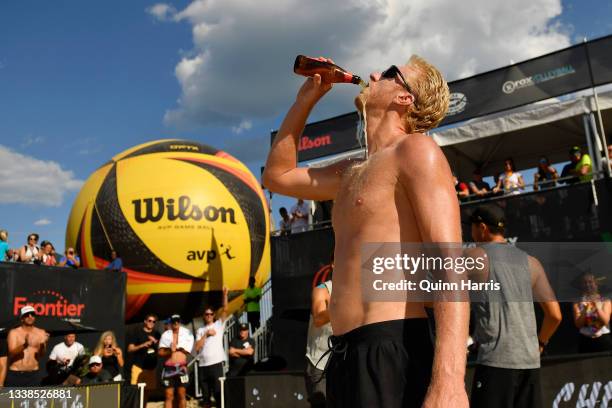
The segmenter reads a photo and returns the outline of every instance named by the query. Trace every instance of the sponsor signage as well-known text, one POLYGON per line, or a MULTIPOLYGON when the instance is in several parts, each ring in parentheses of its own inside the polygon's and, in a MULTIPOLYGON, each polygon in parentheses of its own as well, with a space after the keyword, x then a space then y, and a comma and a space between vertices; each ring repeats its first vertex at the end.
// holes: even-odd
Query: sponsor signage
MULTIPOLYGON (((298 142, 298 161, 301 162, 315 159, 357 149, 361 147, 357 139, 356 130, 359 119, 356 111, 348 114, 325 120, 308 124, 305 128, 298 142)), ((273 131, 271 135, 272 143, 276 137, 277 131, 273 131)))
POLYGON ((113 328, 124 320, 125 275, 120 273, 112 273, 108 271, 51 267, 10 263, 0 263, 0 324, 18 320, 21 308, 28 305, 34 308, 38 316, 102 329, 113 328))

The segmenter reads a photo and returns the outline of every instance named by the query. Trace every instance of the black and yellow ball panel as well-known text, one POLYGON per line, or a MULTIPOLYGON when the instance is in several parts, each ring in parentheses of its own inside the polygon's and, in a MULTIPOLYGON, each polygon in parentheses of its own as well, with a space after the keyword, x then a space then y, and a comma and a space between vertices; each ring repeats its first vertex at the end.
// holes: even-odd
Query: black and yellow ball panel
POLYGON ((255 276, 263 255, 264 248, 267 236, 266 225, 266 210, 259 195, 250 188, 246 187, 243 181, 232 174, 224 170, 205 163, 187 162, 193 165, 197 166, 213 174, 218 178, 237 200, 247 222, 251 244, 251 257, 250 276, 255 276))

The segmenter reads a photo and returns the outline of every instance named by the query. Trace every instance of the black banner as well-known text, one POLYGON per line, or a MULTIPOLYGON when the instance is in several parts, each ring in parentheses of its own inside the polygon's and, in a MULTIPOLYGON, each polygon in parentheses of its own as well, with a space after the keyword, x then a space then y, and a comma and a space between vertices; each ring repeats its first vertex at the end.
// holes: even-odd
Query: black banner
POLYGON ((586 43, 586 46, 588 50, 589 58, 593 75, 593 81, 595 85, 600 85, 612 82, 612 36, 609 36, 586 43))
POLYGON ((5 387, 0 392, 0 408, 27 407, 77 407, 100 408, 138 408, 140 404, 139 388, 134 385, 128 385, 115 382, 103 384, 94 384, 82 386, 66 387, 32 388, 19 388, 5 387))
MULTIPOLYGON (((446 125, 502 111, 596 86, 612 82, 612 36, 608 36, 515 64, 449 83, 451 98, 448 114, 440 126, 446 125)), ((302 162, 359 148, 356 133, 358 118, 356 112, 347 114, 307 125, 299 144, 298 161, 302 162)), ((272 132, 272 141, 277 133, 272 132)))
MULTIPOLYGON (((299 140, 298 149, 298 161, 301 162, 332 155, 360 148, 360 145, 356 135, 357 126, 359 119, 356 112, 352 112, 347 114, 317 122, 311 123, 306 126, 302 135, 299 140)), ((277 131, 273 131, 271 135, 272 143, 276 137, 277 131)))
MULTIPOLYGON (((597 355, 575 355, 562 358, 543 358, 540 373, 541 381, 540 386, 543 402, 543 406, 557 408, 568 407, 607 407, 612 405, 612 356, 607 353, 597 355)), ((276 407, 309 407, 302 371, 252 375, 241 377, 231 377, 225 380, 225 396, 226 406, 230 408, 239 408, 255 406, 276 407)), ((470 365, 466 374, 466 389, 470 394, 474 370, 474 366, 470 365)))
POLYGON ((0 323, 11 321, 18 321, 20 308, 26 305, 34 306, 39 319, 43 319, 50 325, 48 330, 60 329, 71 323, 76 326, 101 330, 124 323, 125 286, 126 282, 125 274, 106 271, 52 267, 12 263, 0 263, 0 323))
POLYGON ((585 46, 579 45, 564 50, 475 76, 450 83, 451 97, 451 104, 446 117, 440 125, 445 125, 509 109, 538 101, 588 88, 591 84, 585 46))

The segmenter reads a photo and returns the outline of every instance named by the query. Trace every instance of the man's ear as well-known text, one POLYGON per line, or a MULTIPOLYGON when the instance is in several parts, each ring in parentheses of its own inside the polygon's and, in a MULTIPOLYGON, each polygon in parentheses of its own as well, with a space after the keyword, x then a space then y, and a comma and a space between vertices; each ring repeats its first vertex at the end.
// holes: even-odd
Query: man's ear
POLYGON ((411 93, 407 92, 401 92, 394 97, 394 102, 399 105, 404 106, 409 106, 413 104, 415 99, 413 95, 411 93))

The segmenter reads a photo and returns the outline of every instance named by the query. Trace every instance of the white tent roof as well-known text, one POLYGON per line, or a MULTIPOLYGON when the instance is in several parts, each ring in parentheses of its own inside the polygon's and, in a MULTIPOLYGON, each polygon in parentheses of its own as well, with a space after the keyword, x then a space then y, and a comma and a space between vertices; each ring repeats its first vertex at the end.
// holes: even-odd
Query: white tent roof
MULTIPOLYGON (((586 152, 586 138, 582 115, 596 110, 592 91, 569 100, 549 100, 465 122, 459 126, 431 132, 432 136, 441 147, 454 170, 461 179, 469 179, 475 167, 482 166, 485 175, 492 175, 503 171, 502 162, 510 156, 514 159, 517 169, 531 168, 537 165, 538 156, 545 155, 553 162, 567 161, 569 147, 574 145, 583 146, 586 152)), ((612 92, 598 94, 599 107, 602 111, 603 121, 607 129, 612 127, 612 92)))

